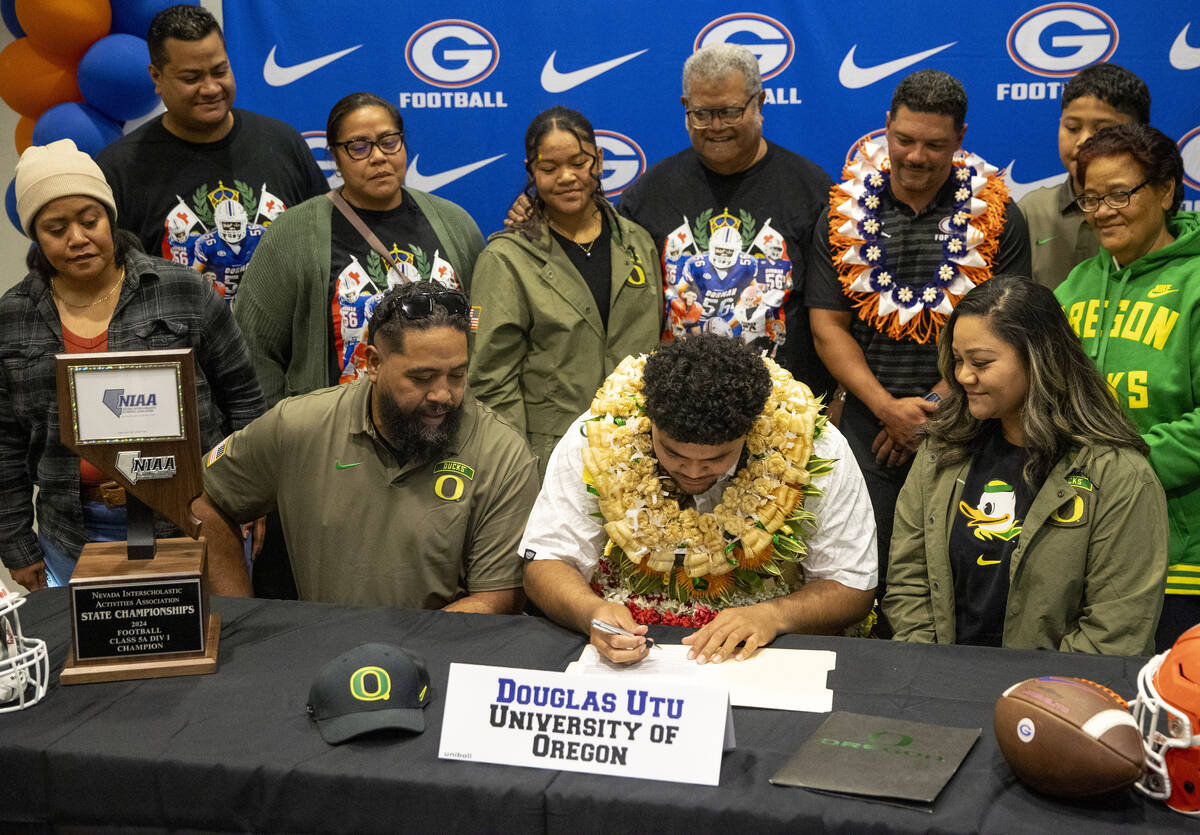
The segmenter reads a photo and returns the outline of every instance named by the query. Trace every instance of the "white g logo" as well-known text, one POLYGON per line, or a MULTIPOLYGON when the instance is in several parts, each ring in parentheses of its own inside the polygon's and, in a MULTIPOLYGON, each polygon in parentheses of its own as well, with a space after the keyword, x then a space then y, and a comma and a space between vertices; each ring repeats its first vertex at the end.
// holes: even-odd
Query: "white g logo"
POLYGON ((463 20, 442 20, 427 24, 416 31, 410 38, 405 49, 406 63, 415 76, 432 85, 447 88, 461 88, 480 82, 497 67, 499 55, 498 43, 488 30, 472 22, 463 20), (452 42, 443 47, 445 41, 452 42))
POLYGON ((319 167, 329 183, 331 189, 342 185, 342 179, 336 170, 336 164, 328 147, 325 130, 302 131, 302 137, 312 153, 319 167))
POLYGON ((1029 72, 1046 77, 1068 77, 1086 66, 1108 60, 1116 50, 1119 38, 1117 25, 1106 13, 1094 7, 1078 3, 1055 3, 1034 9, 1019 17, 1008 32, 1007 41, 1008 54, 1016 64, 1029 72))
POLYGON ((604 151, 604 157, 601 188, 606 198, 619 194, 636 180, 645 169, 646 165, 645 155, 640 147, 632 138, 616 132, 605 130, 595 130, 597 145, 604 151))
POLYGON ((1184 183, 1193 189, 1200 190, 1200 126, 1196 126, 1179 140, 1179 146, 1183 161, 1184 171, 1184 183))
POLYGON ((1027 717, 1021 719, 1017 725, 1017 731, 1018 739, 1024 743, 1029 743, 1035 738, 1035 727, 1033 721, 1027 717))
POLYGON ((743 13, 723 16, 710 22, 698 34, 694 44, 694 50, 716 43, 733 42, 744 46, 756 55, 762 77, 764 81, 782 72, 790 63, 794 55, 795 47, 793 38, 789 30, 777 20, 762 14, 743 13), (746 32, 760 40, 749 43, 731 40, 731 36, 746 32))

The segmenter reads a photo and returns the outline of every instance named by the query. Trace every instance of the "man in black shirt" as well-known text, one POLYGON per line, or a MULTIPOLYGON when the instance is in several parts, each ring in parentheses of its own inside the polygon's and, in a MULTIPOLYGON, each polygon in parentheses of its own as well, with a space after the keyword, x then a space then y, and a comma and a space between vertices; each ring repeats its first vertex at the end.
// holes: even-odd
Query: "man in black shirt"
POLYGON ((764 139, 762 106, 765 99, 757 59, 743 46, 717 43, 695 52, 684 65, 682 99, 691 147, 657 163, 622 194, 618 211, 649 231, 663 258, 668 321, 667 338, 701 331, 721 333, 776 350, 775 359, 818 394, 832 392, 831 378, 815 354, 803 299, 812 230, 832 184, 829 177, 817 164, 764 139), (732 241, 740 245, 729 270, 709 270, 714 250, 732 241), (678 313, 699 306, 700 317, 678 313))
POLYGON ((1030 276, 1030 248, 1025 221, 995 169, 973 154, 958 158, 966 128, 967 95, 960 82, 942 71, 922 70, 905 77, 897 87, 887 117, 886 148, 864 144, 855 172, 831 199, 814 236, 806 298, 817 352, 847 394, 840 426, 862 468, 876 517, 880 555, 879 597, 883 594, 895 502, 921 438, 919 431, 945 390, 937 369, 937 335, 953 306, 970 288, 998 273, 1030 276))
MULTIPOLYGON (((285 208, 328 190, 327 182, 303 139, 287 123, 232 107, 237 91, 220 27, 210 13, 199 6, 171 6, 155 16, 147 34, 151 63, 148 70, 167 111, 101 151, 96 158, 116 196, 119 225, 137 234, 148 252, 182 264, 196 265, 195 247, 204 234, 216 229, 215 217, 218 204, 232 199, 242 207, 250 227, 267 225, 285 208)), ((232 300, 237 286, 217 286, 232 300)))

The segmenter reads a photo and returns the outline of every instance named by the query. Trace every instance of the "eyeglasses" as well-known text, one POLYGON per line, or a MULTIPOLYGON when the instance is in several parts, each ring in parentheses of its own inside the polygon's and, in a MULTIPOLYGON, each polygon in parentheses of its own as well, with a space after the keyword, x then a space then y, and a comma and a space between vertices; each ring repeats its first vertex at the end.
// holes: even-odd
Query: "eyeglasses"
POLYGON ((377 325, 399 312, 408 320, 417 320, 427 318, 434 314, 436 305, 444 309, 449 316, 465 316, 468 312, 468 303, 466 297, 461 293, 454 290, 430 293, 421 293, 402 298, 392 297, 375 312, 374 319, 377 325))
POLYGON ((1114 191, 1102 196, 1092 195, 1081 195, 1074 201, 1080 210, 1086 213, 1091 213, 1097 211, 1102 200, 1109 208, 1117 209, 1127 207, 1130 203, 1133 194, 1151 182, 1147 180, 1130 190, 1126 191, 1114 191))
POLYGON ((392 155, 398 152, 403 146, 404 134, 401 130, 381 135, 374 140, 362 139, 355 139, 338 143, 333 143, 333 147, 342 147, 350 158, 356 160, 363 160, 369 158, 376 146, 384 155, 392 155))
POLYGON ((686 116, 694 127, 703 128, 711 126, 715 118, 719 118, 724 125, 735 125, 740 123, 749 105, 759 94, 756 92, 750 96, 742 106, 730 106, 718 108, 698 108, 685 110, 686 116))

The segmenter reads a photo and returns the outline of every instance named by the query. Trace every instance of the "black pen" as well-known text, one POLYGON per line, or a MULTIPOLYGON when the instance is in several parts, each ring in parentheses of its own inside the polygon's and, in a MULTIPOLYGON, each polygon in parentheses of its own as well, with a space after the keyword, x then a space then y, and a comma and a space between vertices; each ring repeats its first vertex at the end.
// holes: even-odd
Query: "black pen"
MULTIPOLYGON (((620 635, 630 637, 638 637, 638 636, 622 628, 598 619, 593 619, 591 622, 592 627, 597 629, 602 632, 614 635, 620 635)), ((646 646, 653 647, 657 646, 655 640, 645 636, 646 646)))

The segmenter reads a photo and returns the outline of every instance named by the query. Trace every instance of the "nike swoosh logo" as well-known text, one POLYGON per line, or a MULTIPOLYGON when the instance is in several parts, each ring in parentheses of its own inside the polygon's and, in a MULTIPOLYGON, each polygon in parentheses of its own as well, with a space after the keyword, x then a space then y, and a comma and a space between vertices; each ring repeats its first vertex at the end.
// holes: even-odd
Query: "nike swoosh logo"
POLYGON ((546 91, 553 93, 559 93, 572 89, 648 51, 644 49, 623 56, 566 73, 559 72, 554 65, 556 50, 551 53, 544 66, 541 75, 541 84, 546 91))
POLYGON ((1200 47, 1192 47, 1187 40, 1187 36, 1190 26, 1190 21, 1181 31, 1173 43, 1169 53, 1169 62, 1174 68, 1185 71, 1200 67, 1200 47))
POLYGON ((263 78, 267 84, 277 87, 288 85, 314 72, 356 50, 362 46, 361 44, 287 67, 282 67, 276 63, 276 55, 277 45, 273 46, 265 62, 263 70, 263 78))
POLYGON ((1036 245, 1040 246, 1045 244, 1055 239, 1057 236, 1055 235, 1036 241, 1036 245))
POLYGON ((977 564, 980 566, 988 566, 998 564, 1002 561, 1000 560, 985 560, 981 554, 977 559, 977 564))
POLYGON ((1147 298, 1159 298, 1166 295, 1179 292, 1178 288, 1174 289, 1161 290, 1158 288, 1154 288, 1147 292, 1147 298))
POLYGON ((1010 198, 1016 203, 1026 194, 1040 188, 1056 186, 1066 179, 1067 175, 1064 171, 1032 182, 1024 183, 1018 182, 1015 177, 1015 160, 1013 160, 1001 171, 1001 175, 1006 181, 1009 187, 1010 198))
POLYGON ((411 159, 407 168, 405 184, 420 191, 432 192, 485 166, 501 158, 507 154, 501 154, 451 169, 440 173, 429 175, 422 174, 418 170, 419 154, 415 154, 411 159))
POLYGON ((853 45, 844 58, 839 69, 839 81, 845 87, 851 89, 863 88, 952 46, 958 42, 951 42, 943 45, 870 67, 858 67, 854 61, 857 44, 853 45))
POLYGON ((347 464, 342 464, 339 460, 335 461, 335 466, 337 470, 345 470, 359 466, 364 462, 358 462, 347 464))

